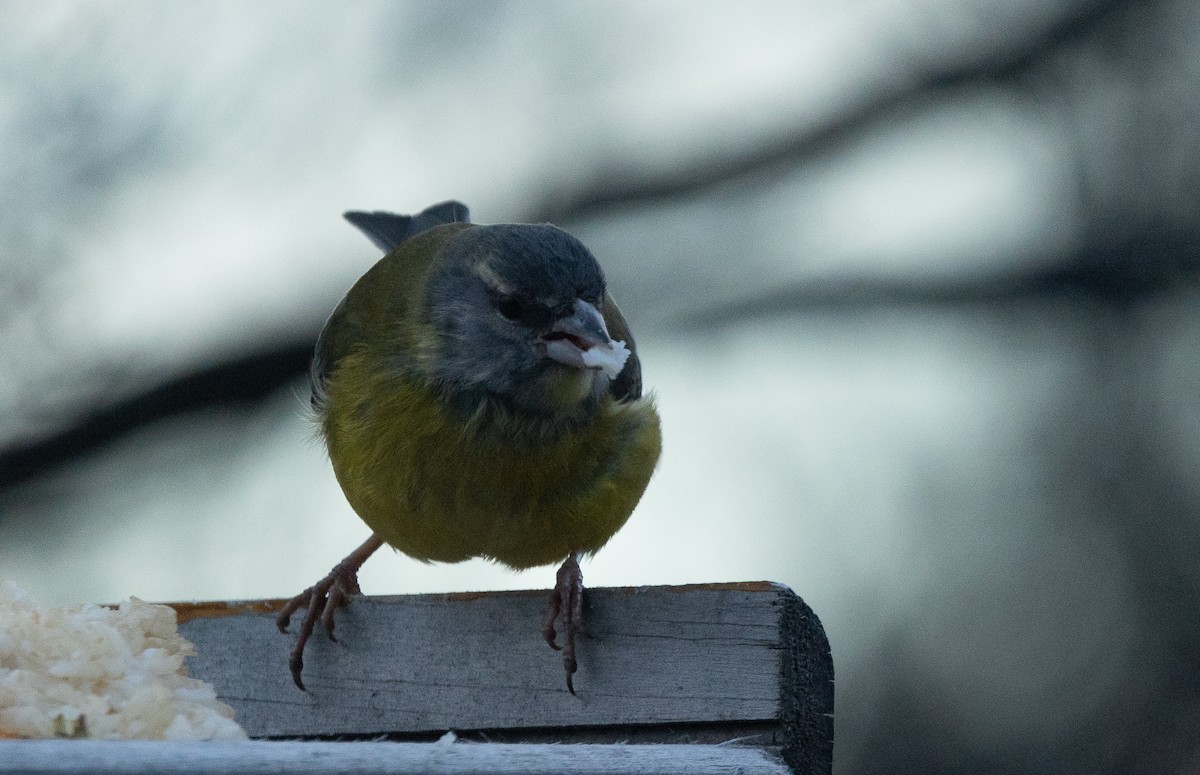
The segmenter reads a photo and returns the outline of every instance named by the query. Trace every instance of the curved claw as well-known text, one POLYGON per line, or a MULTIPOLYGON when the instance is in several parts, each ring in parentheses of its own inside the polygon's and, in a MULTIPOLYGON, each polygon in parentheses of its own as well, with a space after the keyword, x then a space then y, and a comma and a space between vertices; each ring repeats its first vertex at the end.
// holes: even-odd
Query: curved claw
POLYGON ((325 606, 321 618, 321 623, 325 631, 326 635, 331 642, 338 642, 334 633, 335 623, 335 619, 334 614, 337 609, 345 605, 347 601, 347 596, 342 592, 340 584, 335 584, 331 589, 325 602, 325 606))
POLYGON ((289 655, 289 669, 295 684, 301 691, 307 691, 301 676, 303 668, 303 652, 319 620, 323 624, 328 637, 334 641, 334 615, 337 609, 344 606, 349 598, 362 593, 357 578, 357 574, 362 565, 382 544, 382 540, 373 536, 334 567, 323 579, 289 600, 280 611, 276 618, 276 625, 280 631, 286 633, 293 614, 301 608, 306 609, 296 644, 289 655))
POLYGON ((543 638, 550 647, 562 652, 568 690, 574 696, 573 676, 578 667, 575 647, 576 637, 580 632, 589 637, 582 624, 583 578, 576 554, 571 554, 564 562, 556 575, 556 586, 552 593, 542 630, 543 638), (563 645, 558 644, 555 622, 562 616, 563 645))

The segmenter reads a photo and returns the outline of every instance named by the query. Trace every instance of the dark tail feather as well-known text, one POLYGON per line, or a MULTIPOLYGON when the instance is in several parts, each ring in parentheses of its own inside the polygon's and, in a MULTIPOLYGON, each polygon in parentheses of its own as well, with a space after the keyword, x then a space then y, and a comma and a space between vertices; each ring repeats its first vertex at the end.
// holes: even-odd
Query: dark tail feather
POLYGON ((444 224, 458 222, 469 222, 469 209, 462 203, 452 200, 430 206, 418 214, 410 216, 400 215, 384 211, 365 212, 361 211, 348 211, 343 216, 366 235, 374 244, 385 252, 389 252, 402 242, 433 227, 444 224))

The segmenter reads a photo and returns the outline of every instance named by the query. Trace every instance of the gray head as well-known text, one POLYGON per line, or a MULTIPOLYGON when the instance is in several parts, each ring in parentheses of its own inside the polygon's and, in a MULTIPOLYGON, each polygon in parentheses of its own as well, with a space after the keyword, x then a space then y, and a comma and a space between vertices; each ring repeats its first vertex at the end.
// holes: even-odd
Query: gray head
POLYGON ((610 383, 605 370, 594 365, 596 354, 614 347, 602 317, 606 287, 602 270, 592 254, 573 236, 552 225, 502 224, 464 229, 449 240, 428 285, 425 313, 437 336, 438 346, 430 371, 436 385, 471 404, 482 398, 496 399, 514 410, 548 416, 571 416, 592 408, 610 383))

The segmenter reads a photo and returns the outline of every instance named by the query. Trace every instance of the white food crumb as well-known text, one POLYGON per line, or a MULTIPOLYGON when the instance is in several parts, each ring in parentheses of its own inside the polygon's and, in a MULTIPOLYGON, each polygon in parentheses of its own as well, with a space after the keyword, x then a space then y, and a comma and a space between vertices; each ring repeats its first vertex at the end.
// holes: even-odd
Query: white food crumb
POLYGON ((582 359, 585 366, 593 368, 601 368, 610 379, 615 379, 623 368, 630 354, 623 340, 615 340, 609 345, 596 345, 582 352, 582 359))
POLYGON ((449 730, 444 735, 440 737, 436 743, 437 746, 448 747, 457 741, 457 735, 453 730, 449 730))
POLYGON ((0 583, 0 738, 88 737, 98 739, 156 739, 179 740, 246 739, 246 733, 233 719, 232 708, 218 701, 211 685, 187 676, 183 658, 195 653, 192 645, 177 634, 175 612, 169 606, 148 604, 133 597, 115 609, 89 604, 62 609, 40 609, 29 595, 8 581, 0 583))

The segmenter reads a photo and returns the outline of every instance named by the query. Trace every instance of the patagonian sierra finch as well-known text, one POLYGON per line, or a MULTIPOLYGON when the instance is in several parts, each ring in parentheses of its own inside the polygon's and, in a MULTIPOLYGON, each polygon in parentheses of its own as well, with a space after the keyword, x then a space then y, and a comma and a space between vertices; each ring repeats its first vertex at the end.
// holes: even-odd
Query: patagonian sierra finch
POLYGON ((308 609, 289 663, 294 681, 302 689, 303 649, 319 620, 333 639, 334 611, 359 592, 358 569, 383 543, 422 561, 456 562, 480 556, 517 569, 561 563, 542 631, 546 642, 562 651, 568 689, 574 694, 575 640, 581 630, 583 583, 578 558, 598 551, 626 522, 649 482, 661 450, 660 422, 652 400, 642 394, 640 361, 628 326, 607 289, 603 272, 592 254, 573 236, 549 224, 471 225, 467 207, 451 200, 409 217, 383 212, 348 212, 345 217, 386 253, 347 293, 327 322, 317 342, 311 369, 312 402, 337 480, 352 507, 374 534, 319 582, 290 600, 276 620, 283 632, 297 609, 308 609))

